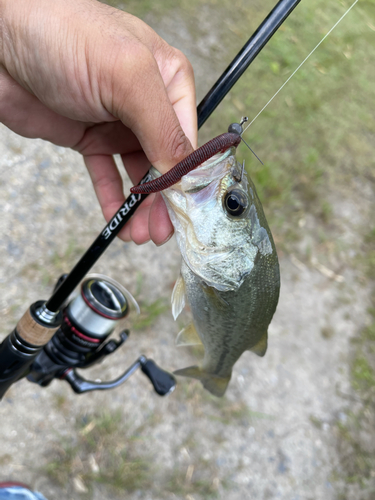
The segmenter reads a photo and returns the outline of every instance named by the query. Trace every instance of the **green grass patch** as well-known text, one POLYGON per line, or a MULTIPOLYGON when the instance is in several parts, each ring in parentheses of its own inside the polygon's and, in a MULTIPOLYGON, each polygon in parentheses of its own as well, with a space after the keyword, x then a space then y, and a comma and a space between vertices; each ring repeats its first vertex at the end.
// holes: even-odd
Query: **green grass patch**
POLYGON ((358 335, 353 341, 354 354, 351 363, 351 381, 355 394, 355 410, 350 412, 345 423, 337 422, 336 427, 338 452, 340 458, 341 472, 336 476, 341 485, 344 478, 344 487, 341 486, 343 498, 353 485, 365 492, 360 496, 365 500, 372 500, 375 492, 375 481, 374 477, 375 465, 375 450, 374 439, 375 417, 375 317, 375 292, 371 296, 372 306, 369 310, 370 316, 370 323, 360 331, 358 335))
MULTIPOLYGON (((365 235, 364 240, 364 246, 365 256, 364 265, 365 269, 364 270, 367 278, 374 280, 375 278, 375 227, 365 235)), ((375 312, 375 306, 374 309, 375 312)))
POLYGON ((176 398, 189 406, 195 418, 205 418, 209 420, 219 422, 224 425, 240 425, 247 426, 257 421, 267 419, 274 419, 273 415, 263 413, 254 411, 242 400, 235 401, 235 402, 228 400, 226 396, 219 398, 212 395, 202 387, 201 382, 182 377, 179 377, 177 389, 175 395, 176 398))
POLYGON ((76 237, 72 237, 64 244, 61 247, 58 251, 54 250, 50 255, 46 256, 43 263, 36 262, 28 264, 21 269, 18 274, 24 278, 26 278, 31 281, 39 280, 43 288, 53 286, 61 275, 70 271, 70 270, 86 250, 82 244, 78 242, 76 237))
POLYGON ((364 356, 359 356, 361 357, 356 358, 353 364, 352 369, 352 379, 353 387, 357 390, 367 391, 375 387, 375 373, 368 361, 364 356))
POLYGON ((372 323, 364 328, 361 335, 362 339, 372 342, 375 342, 375 321, 372 322, 372 323))
MULTIPOLYGON (((154 0, 100 0, 101 2, 129 13, 142 19, 147 16, 152 16, 153 19, 157 19, 163 16, 168 16, 172 12, 176 12, 186 20, 193 20, 196 15, 198 15, 202 8, 203 7, 208 5, 214 7, 218 3, 214 0, 181 0, 177 3, 172 0, 152 1, 154 0)), ((220 7, 228 7, 230 4, 229 0, 221 0, 220 7)))
POLYGON ((363 493, 360 497, 364 500, 372 500, 375 489, 375 483, 373 477, 373 473, 375 466, 375 456, 372 447, 368 445, 373 424, 366 413, 362 411, 361 412, 349 415, 349 419, 346 424, 338 423, 335 430, 338 437, 338 449, 340 460, 340 464, 344 472, 336 473, 334 479, 340 481, 340 484, 344 480, 344 486, 337 489, 341 490, 342 498, 347 498, 345 495, 353 485, 359 486, 363 493))
POLYGON ((148 328, 153 325, 157 318, 166 311, 167 311, 170 306, 167 303, 165 299, 160 298, 150 303, 145 301, 140 303, 140 314, 134 320, 132 326, 132 330, 140 330, 148 328))

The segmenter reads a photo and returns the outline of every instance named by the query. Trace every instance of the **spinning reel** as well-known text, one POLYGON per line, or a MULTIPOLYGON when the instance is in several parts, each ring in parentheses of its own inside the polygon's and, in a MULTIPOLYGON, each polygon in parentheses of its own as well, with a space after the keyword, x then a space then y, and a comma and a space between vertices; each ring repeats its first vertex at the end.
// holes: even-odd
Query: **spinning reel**
MULTIPOLYGON (((139 368, 148 377, 157 393, 162 396, 168 394, 174 390, 176 383, 173 375, 159 368, 154 361, 142 355, 117 379, 106 382, 102 382, 86 380, 76 372, 75 368, 88 368, 99 362, 122 346, 129 337, 129 330, 125 330, 120 333, 118 340, 112 339, 106 342, 107 338, 112 334, 119 323, 128 315, 131 307, 139 314, 139 306, 129 291, 110 278, 101 275, 93 274, 87 276, 81 285, 80 294, 76 297, 65 307, 61 326, 32 363, 27 379, 44 387, 48 385, 55 378, 66 380, 77 394, 95 390, 105 390, 115 388, 124 382, 139 368)), ((66 276, 62 276, 59 281, 63 281, 66 276)))
MULTIPOLYGON (((79 394, 90 391, 112 389, 123 383, 139 368, 150 380, 157 394, 164 396, 173 391, 176 385, 173 375, 163 370, 152 360, 142 355, 118 378, 107 382, 86 380, 76 370, 90 367, 98 363, 121 347, 129 337, 129 330, 124 330, 119 334, 119 338, 107 340, 132 309, 139 315, 139 307, 131 293, 114 280, 103 275, 91 274, 85 278, 80 287, 80 293, 64 306, 59 317, 61 324, 52 337, 36 354, 31 346, 23 352, 15 351, 11 342, 4 341, 0 348, 0 363, 5 373, 0 377, 0 396, 2 396, 7 388, 6 374, 15 369, 18 363, 23 364, 29 356, 33 358, 29 367, 19 378, 26 377, 29 381, 47 387, 54 378, 67 381, 75 392, 79 394), (8 370, 4 365, 4 353, 7 352, 8 370)), ((36 321, 45 311, 42 302, 38 302, 31 307, 30 311, 36 321)), ((17 329, 10 336, 16 344, 20 346, 17 329)), ((63 275, 58 281, 56 288, 65 280, 67 275, 63 275)))

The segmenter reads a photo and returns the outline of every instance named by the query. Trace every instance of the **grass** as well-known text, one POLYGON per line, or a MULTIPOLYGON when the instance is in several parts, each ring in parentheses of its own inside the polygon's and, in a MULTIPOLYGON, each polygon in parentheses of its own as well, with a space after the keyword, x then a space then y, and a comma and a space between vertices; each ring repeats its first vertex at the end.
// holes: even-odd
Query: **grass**
POLYGON ((351 380, 353 389, 360 403, 356 405, 356 409, 351 412, 346 423, 337 423, 336 429, 338 438, 338 448, 341 459, 341 466, 345 473, 345 479, 344 496, 347 487, 355 485, 365 492, 360 497, 367 500, 373 500, 375 493, 375 447, 371 446, 374 441, 375 414, 375 286, 373 281, 375 274, 375 229, 372 229, 364 236, 362 249, 363 255, 359 261, 359 265, 370 288, 370 293, 369 322, 359 333, 353 341, 353 354, 351 364, 351 380))
POLYGON ((229 402, 226 398, 218 398, 204 392, 204 398, 211 408, 208 413, 208 419, 219 421, 225 425, 238 425, 249 426, 252 422, 266 419, 272 419, 274 416, 258 412, 252 411, 245 402, 241 400, 233 402, 229 402))
POLYGON ((202 445, 195 432, 191 431, 182 442, 179 447, 179 454, 183 449, 185 452, 185 458, 183 462, 178 464, 166 475, 163 490, 171 493, 179 498, 199 498, 206 499, 221 498, 221 493, 230 486, 229 481, 222 477, 216 463, 215 459, 207 456, 207 449, 202 445))
POLYGON ((340 423, 336 424, 336 432, 338 436, 338 451, 341 459, 340 464, 344 472, 341 472, 336 479, 340 480, 344 479, 346 483, 342 494, 345 495, 345 492, 354 485, 357 485, 360 489, 366 492, 360 495, 361 499, 372 500, 375 489, 373 474, 375 466, 375 459, 373 450, 368 448, 366 441, 366 436, 364 439, 364 426, 366 425, 367 434, 371 432, 371 426, 373 424, 366 414, 362 412, 349 414, 349 422, 344 424, 340 423), (362 438, 359 436, 362 431, 362 438))
POLYGON ((352 368, 352 372, 353 386, 356 390, 363 391, 368 391, 375 388, 375 372, 371 366, 369 362, 365 356, 358 356, 354 361, 352 368))
POLYGON ((71 237, 66 243, 62 245, 59 251, 54 251, 49 256, 45 256, 43 262, 36 262, 28 264, 19 271, 19 275, 26 278, 31 281, 41 280, 40 281, 43 288, 53 286, 56 282, 60 275, 70 271, 70 270, 82 255, 86 249, 78 241, 76 237, 71 237))
POLYGON ((216 468, 212 466, 206 461, 201 458, 196 465, 192 465, 174 470, 167 480, 165 487, 166 491, 177 495, 181 498, 187 498, 187 495, 193 495, 198 494, 205 499, 219 498, 218 483, 219 485, 216 468))
POLYGON ((119 412, 112 413, 107 412, 97 415, 83 416, 77 420, 77 436, 74 440, 63 439, 55 445, 48 462, 45 471, 50 478, 63 486, 71 483, 78 476, 89 492, 96 483, 104 484, 113 489, 131 492, 141 488, 146 488, 151 485, 152 472, 154 468, 151 458, 141 451, 141 447, 137 447, 133 438, 124 422, 124 416, 119 412))
MULTIPOLYGON (((365 267, 364 271, 367 278, 374 280, 375 278, 375 227, 367 233, 364 238, 364 243, 365 261, 364 263, 365 267)), ((375 313, 375 305, 372 309, 375 313)), ((372 316, 375 316, 374 312, 372 316)))
POLYGON ((43 470, 52 480, 67 489, 68 485, 73 485, 78 480, 83 486, 84 492, 90 498, 96 485, 103 484, 115 493, 131 493, 138 490, 152 491, 154 495, 177 495, 182 498, 191 495, 195 498, 218 498, 219 487, 225 489, 226 481, 220 477, 214 460, 209 460, 202 457, 202 447, 196 440, 193 432, 184 439, 176 453, 182 448, 188 450, 189 463, 175 461, 173 467, 166 468, 156 463, 153 453, 150 445, 145 446, 144 440, 138 437, 146 432, 143 426, 136 427, 123 423, 127 421, 120 411, 112 413, 107 411, 100 414, 83 415, 76 420, 77 431, 75 436, 69 439, 61 437, 59 442, 55 442, 47 458, 48 462, 43 470))
POLYGON ((232 425, 241 426, 248 426, 260 420, 273 419, 272 415, 253 411, 243 400, 232 401, 228 400, 226 396, 218 398, 205 391, 199 381, 195 381, 179 377, 178 380, 178 389, 174 397, 188 406, 195 418, 204 418, 210 421, 219 423, 223 426, 228 426, 232 425))
POLYGON ((170 307, 165 299, 160 298, 150 303, 144 301, 140 303, 140 314, 134 320, 132 326, 132 330, 140 330, 148 328, 153 325, 156 319, 162 314, 170 308, 170 307))

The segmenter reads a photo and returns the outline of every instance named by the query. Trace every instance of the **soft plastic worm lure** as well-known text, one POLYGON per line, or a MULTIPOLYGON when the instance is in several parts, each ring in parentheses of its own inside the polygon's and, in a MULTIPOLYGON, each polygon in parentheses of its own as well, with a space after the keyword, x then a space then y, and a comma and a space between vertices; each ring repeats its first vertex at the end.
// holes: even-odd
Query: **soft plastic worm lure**
POLYGON ((220 135, 209 141, 189 155, 183 160, 174 166, 173 168, 163 175, 149 182, 132 187, 130 191, 137 194, 146 194, 158 192, 168 188, 176 183, 185 175, 216 154, 225 151, 231 147, 237 147, 241 141, 240 133, 242 132, 242 127, 240 126, 239 131, 228 132, 220 135))

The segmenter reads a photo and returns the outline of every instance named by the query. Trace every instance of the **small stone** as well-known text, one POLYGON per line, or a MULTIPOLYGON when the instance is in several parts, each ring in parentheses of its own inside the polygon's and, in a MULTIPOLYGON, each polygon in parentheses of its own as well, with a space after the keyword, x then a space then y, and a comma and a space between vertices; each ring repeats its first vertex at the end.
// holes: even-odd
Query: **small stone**
POLYGON ((89 457, 89 464, 91 469, 94 474, 98 474, 100 470, 99 467, 99 466, 94 456, 94 455, 91 454, 89 457))
POLYGON ((73 484, 74 490, 78 493, 87 493, 88 491, 88 489, 80 476, 76 476, 73 480, 73 484))

